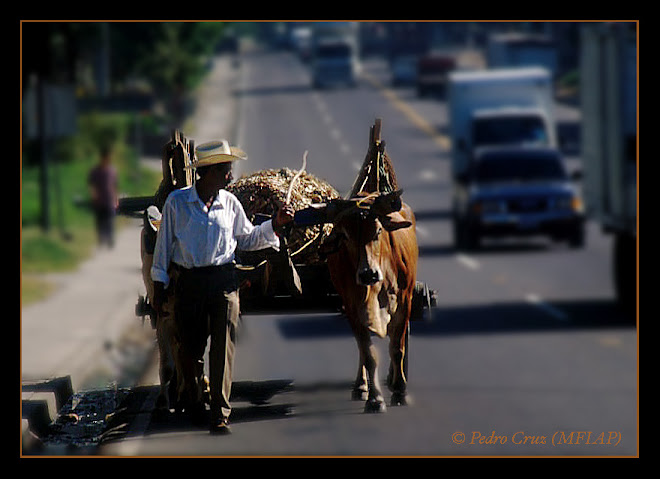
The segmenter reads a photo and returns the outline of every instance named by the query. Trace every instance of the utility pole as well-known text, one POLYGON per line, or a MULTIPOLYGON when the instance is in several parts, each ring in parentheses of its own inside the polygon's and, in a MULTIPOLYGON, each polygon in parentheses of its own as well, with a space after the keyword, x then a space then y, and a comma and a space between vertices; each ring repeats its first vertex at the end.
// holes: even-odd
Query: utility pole
POLYGON ((40 188, 41 224, 42 229, 47 233, 50 229, 50 210, 49 206, 50 202, 49 193, 49 164, 47 143, 46 120, 47 113, 46 108, 46 81, 41 73, 37 77, 36 95, 37 93, 37 130, 40 162, 39 179, 40 188))

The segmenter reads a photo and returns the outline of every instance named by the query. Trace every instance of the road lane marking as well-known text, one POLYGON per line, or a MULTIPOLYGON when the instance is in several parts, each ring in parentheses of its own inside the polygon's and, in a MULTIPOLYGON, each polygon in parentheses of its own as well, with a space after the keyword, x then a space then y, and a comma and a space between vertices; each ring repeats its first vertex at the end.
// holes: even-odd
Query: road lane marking
POLYGON ((394 91, 384 86, 373 76, 367 72, 363 71, 362 74, 363 78, 370 83, 377 89, 400 111, 416 126, 421 130, 428 134, 436 144, 446 151, 450 151, 451 143, 448 137, 439 133, 429 122, 416 112, 413 108, 398 97, 394 91))
POLYGON ((331 115, 326 111, 320 111, 320 113, 322 120, 325 124, 326 126, 331 127, 332 127, 333 123, 333 119, 331 115))
POLYGON ((422 237, 429 237, 430 235, 429 231, 425 228, 418 225, 415 225, 415 228, 418 235, 422 237))
POLYGON ((350 147, 346 142, 342 142, 340 145, 340 150, 343 155, 347 156, 351 156, 352 151, 350 147))
POLYGON ((618 348, 622 347, 623 344, 621 339, 617 337, 613 336, 605 336, 607 337, 598 338, 597 340, 600 345, 605 347, 618 348))
MULTIPOLYGON (((246 151, 246 135, 247 121, 246 117, 247 113, 246 106, 246 95, 239 95, 238 104, 236 108, 238 117, 236 124, 236 129, 235 134, 237 143, 236 146, 246 151)), ((248 62, 241 62, 239 73, 239 90, 244 91, 247 85, 248 71, 249 66, 248 62)), ((240 178, 242 174, 242 167, 241 162, 234 162, 233 173, 236 178, 240 178)))
POLYGON ((525 296, 526 301, 535 306, 539 308, 554 318, 563 321, 569 321, 569 317, 567 314, 542 300, 539 296, 533 293, 530 293, 525 296))
POLYGON ((430 182, 435 181, 438 177, 437 173, 433 170, 431 169, 424 169, 419 172, 419 179, 425 182, 430 182))
POLYGON ((474 270, 476 270, 480 268, 480 263, 476 260, 466 255, 462 254, 457 254, 456 257, 457 261, 465 266, 469 269, 474 270))
MULTIPOLYGON (((323 122, 329 130, 329 133, 332 138, 339 146, 340 152, 345 156, 352 156, 352 151, 349 145, 343 140, 343 136, 340 129, 336 125, 333 117, 329 111, 326 103, 318 92, 313 92, 312 97, 315 105, 323 122)), ((361 169, 361 164, 357 169, 361 169)))
POLYGON ((336 127, 332 126, 330 130, 330 135, 334 140, 338 142, 341 138, 342 136, 340 130, 336 127))

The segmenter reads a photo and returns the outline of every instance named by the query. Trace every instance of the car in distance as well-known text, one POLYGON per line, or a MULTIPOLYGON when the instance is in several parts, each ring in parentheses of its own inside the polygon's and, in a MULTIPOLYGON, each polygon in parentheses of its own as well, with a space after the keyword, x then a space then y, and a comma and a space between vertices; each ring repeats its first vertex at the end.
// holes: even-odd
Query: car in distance
POLYGON ((571 177, 568 173, 561 154, 555 149, 538 147, 499 147, 477 152, 468 170, 455 185, 453 203, 453 222, 455 243, 458 249, 474 249, 479 247, 481 238, 488 237, 545 235, 557 241, 567 241, 571 247, 583 247, 585 239, 584 221, 585 217, 583 202, 575 181, 579 176, 579 172, 571 177))

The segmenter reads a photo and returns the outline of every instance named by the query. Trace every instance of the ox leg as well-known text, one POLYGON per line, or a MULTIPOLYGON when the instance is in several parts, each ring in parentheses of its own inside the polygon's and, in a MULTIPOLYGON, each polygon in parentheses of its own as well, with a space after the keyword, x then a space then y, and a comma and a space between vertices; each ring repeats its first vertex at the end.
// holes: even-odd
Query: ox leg
MULTIPOLYGON (((159 366, 160 392, 156 402, 156 411, 159 413, 169 412, 171 402, 170 387, 175 376, 175 362, 173 352, 173 341, 171 328, 172 320, 168 313, 168 317, 159 317, 156 322, 156 332, 159 354, 159 366)), ((153 254, 149 254, 146 249, 145 242, 145 232, 143 228, 141 235, 141 246, 142 272, 143 280, 149 300, 153 304, 154 288, 150 273, 153 262, 153 254)), ((170 313, 171 306, 166 303, 165 308, 170 313)))
POLYGON ((407 382, 405 369, 406 341, 409 325, 407 320, 395 320, 388 325, 390 342, 389 344, 390 366, 387 382, 388 388, 392 391, 391 401, 391 405, 395 406, 408 404, 406 388, 407 388, 407 382))
POLYGON ((159 354, 159 366, 160 392, 156 404, 156 409, 170 410, 170 387, 171 383, 174 378, 174 360, 172 352, 171 336, 168 318, 158 317, 156 332, 159 354))
POLYGON ((353 386, 351 399, 364 401, 368 399, 368 387, 367 372, 365 367, 360 357, 357 375, 353 386))
POLYGON ((358 327, 354 332, 357 340, 360 358, 360 367, 358 373, 358 379, 366 373, 366 377, 368 389, 364 412, 373 413, 385 412, 386 408, 379 382, 377 369, 378 359, 376 349, 372 343, 369 330, 365 327, 358 327))

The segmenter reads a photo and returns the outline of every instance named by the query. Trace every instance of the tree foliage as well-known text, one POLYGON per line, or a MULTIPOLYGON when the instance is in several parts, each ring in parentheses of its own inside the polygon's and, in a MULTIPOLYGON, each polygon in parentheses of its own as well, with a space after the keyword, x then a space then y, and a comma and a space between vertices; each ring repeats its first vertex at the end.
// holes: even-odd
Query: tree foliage
POLYGON ((33 22, 27 21, 22 24, 22 47, 23 81, 24 86, 32 74, 52 82, 65 81, 76 82, 79 71, 87 69, 96 70, 103 55, 108 55, 110 80, 113 85, 121 85, 126 79, 138 77, 143 78, 162 94, 167 95, 194 86, 204 72, 206 59, 211 54, 222 37, 226 24, 222 22, 108 22, 107 28, 100 22, 33 22))

